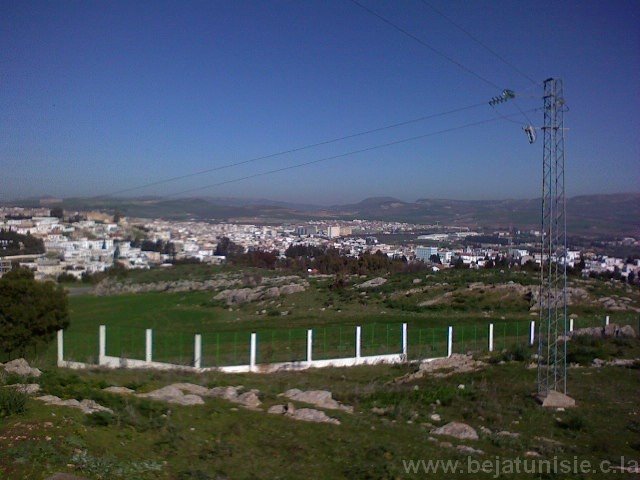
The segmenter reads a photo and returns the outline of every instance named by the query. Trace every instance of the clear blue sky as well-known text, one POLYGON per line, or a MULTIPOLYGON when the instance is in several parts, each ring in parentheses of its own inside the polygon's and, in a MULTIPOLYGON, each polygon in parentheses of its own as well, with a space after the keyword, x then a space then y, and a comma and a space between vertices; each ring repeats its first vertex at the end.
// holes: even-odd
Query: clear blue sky
MULTIPOLYGON (((377 19, 348 0, 198 1, 82 1, 38 2, 0 1, 0 200, 43 194, 66 196, 103 194, 172 176, 213 167, 489 100, 497 91, 377 19)), ((567 102, 567 188, 569 195, 638 191, 640 180, 640 4, 636 1, 428 1, 529 75, 541 81, 550 76, 563 77, 567 102)), ((539 196, 542 144, 528 145, 521 129, 522 117, 514 117, 517 123, 501 121, 203 191, 199 195, 264 198, 329 204, 356 201, 368 196, 389 195, 409 200, 425 197, 454 198, 522 198, 539 196)), ((498 85, 522 93, 522 109, 541 107, 540 91, 418 0, 359 1, 498 85)), ((168 194, 187 189, 495 117, 490 107, 483 107, 314 149, 133 192, 128 195, 168 194)), ((499 109, 504 116, 518 113, 513 104, 499 109)), ((542 123, 541 111, 530 115, 537 126, 542 123)))

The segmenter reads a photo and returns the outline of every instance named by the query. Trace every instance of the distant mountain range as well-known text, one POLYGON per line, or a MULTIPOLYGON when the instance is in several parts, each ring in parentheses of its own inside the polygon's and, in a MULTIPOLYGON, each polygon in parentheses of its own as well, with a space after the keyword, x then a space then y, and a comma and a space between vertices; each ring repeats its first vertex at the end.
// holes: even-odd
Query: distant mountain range
MULTIPOLYGON (((161 197, 137 197, 133 198, 69 198, 62 201, 61 206, 66 210, 104 210, 112 212, 118 211, 127 216, 148 218, 187 219, 246 222, 273 222, 313 220, 344 220, 359 219, 396 221, 425 224, 443 224, 474 227, 503 228, 513 226, 528 229, 539 229, 541 203, 540 199, 514 200, 477 200, 419 199, 414 202, 407 202, 391 197, 374 197, 365 199, 358 203, 325 207, 316 205, 273 201, 264 199, 219 198, 207 197, 169 199, 161 197)), ((587 195, 572 197, 567 200, 567 227, 570 235, 593 236, 640 236, 640 192, 602 195, 587 195)), ((36 206, 41 204, 41 198, 31 198, 10 203, 15 205, 36 206)))

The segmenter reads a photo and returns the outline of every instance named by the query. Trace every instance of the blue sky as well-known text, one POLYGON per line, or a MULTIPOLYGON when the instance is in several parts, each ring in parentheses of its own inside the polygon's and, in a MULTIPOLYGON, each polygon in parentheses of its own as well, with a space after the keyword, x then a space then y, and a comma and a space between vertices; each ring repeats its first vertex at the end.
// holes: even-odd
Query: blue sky
MULTIPOLYGON (((43 194, 66 196, 106 194, 170 177, 214 167, 486 101, 499 92, 346 0, 139 2, 35 2, 3 0, 0 11, 0 200, 43 194)), ((637 191, 640 184, 640 4, 636 1, 428 1, 537 81, 552 76, 563 77, 567 104, 567 190, 570 195, 637 191)), ((488 119, 497 121, 305 167, 198 191, 198 195, 247 197, 329 204, 358 201, 367 196, 388 195, 407 200, 428 197, 469 199, 538 197, 540 190, 542 141, 529 146, 520 127, 526 122, 512 103, 499 108, 500 115, 515 115, 512 122, 501 120, 488 105, 410 125, 175 182, 133 191, 127 195, 164 195, 488 119)), ((504 64, 418 0, 358 0, 367 6, 500 87, 516 90, 522 110, 541 107, 541 89, 504 64)), ((536 125, 543 123, 540 111, 528 114, 536 125)))

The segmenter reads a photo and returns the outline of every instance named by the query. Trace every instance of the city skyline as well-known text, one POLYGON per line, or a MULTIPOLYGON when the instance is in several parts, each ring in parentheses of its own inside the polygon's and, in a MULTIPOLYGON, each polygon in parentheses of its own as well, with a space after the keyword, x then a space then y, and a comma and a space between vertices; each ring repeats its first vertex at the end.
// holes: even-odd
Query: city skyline
MULTIPOLYGON (((501 92, 397 31, 353 2, 275 2, 163 4, 159 3, 63 4, 4 2, 0 19, 3 73, 0 161, 4 167, 0 201, 45 194, 63 197, 103 195, 194 172, 216 168, 473 105, 477 107, 234 167, 132 191, 126 196, 167 195, 231 181, 184 196, 259 198, 324 205, 351 203, 373 196, 392 196, 408 202, 420 198, 489 199, 538 197, 542 142, 529 146, 521 129, 528 122, 517 110, 540 109, 540 89, 498 60, 421 2, 359 2, 484 78, 515 91, 518 103, 490 108, 487 101, 501 92), (283 171, 234 183, 239 178, 274 170, 283 171), (342 155, 394 143, 386 147, 350 155, 342 155), (285 171, 295 164, 311 165, 285 171)), ((594 2, 556 3, 554 16, 549 18, 545 2, 534 5, 500 1, 490 5, 436 2, 432 5, 539 82, 552 74, 564 78, 567 98, 567 195, 638 191, 640 147, 635 139, 640 128, 637 82, 640 67, 636 26, 640 9, 634 2, 619 2, 613 7, 594 2)), ((540 111, 527 113, 536 127, 542 124, 540 111)))

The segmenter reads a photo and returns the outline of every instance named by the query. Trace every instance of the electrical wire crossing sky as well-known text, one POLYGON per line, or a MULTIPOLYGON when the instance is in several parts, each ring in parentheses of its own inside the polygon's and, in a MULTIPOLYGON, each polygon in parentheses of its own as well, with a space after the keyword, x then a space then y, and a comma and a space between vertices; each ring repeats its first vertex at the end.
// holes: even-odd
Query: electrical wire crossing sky
POLYGON ((528 2, 499 0, 490 3, 435 0, 341 0, 293 2, 286 0, 231 2, 216 1, 56 2, 7 0, 0 7, 0 201, 33 196, 185 196, 240 197, 323 204, 349 203, 371 196, 392 196, 409 201, 426 197, 470 199, 527 198, 538 197, 542 142, 529 144, 524 127, 541 128, 542 81, 549 77, 563 78, 568 109, 566 116, 567 195, 637 191, 640 184, 640 93, 639 4, 635 1, 528 2), (515 98, 492 107, 488 103, 508 90, 515 92, 515 98))

